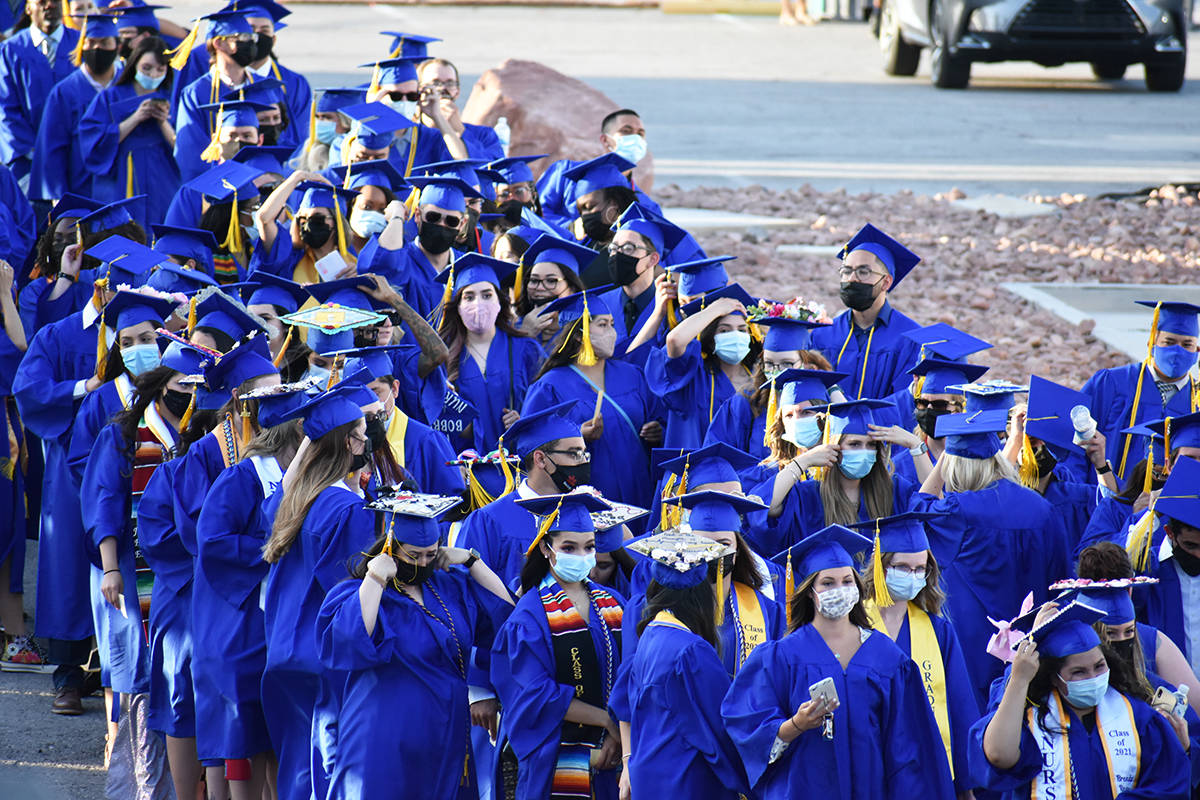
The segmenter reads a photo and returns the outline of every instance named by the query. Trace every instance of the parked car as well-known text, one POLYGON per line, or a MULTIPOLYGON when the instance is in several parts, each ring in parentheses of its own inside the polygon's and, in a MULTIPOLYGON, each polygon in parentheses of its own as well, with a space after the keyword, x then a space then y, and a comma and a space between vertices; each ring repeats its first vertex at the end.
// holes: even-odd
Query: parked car
POLYGON ((1184 81, 1190 0, 881 0, 877 33, 887 74, 909 76, 916 74, 922 48, 930 49, 932 81, 939 88, 965 88, 969 84, 972 63, 1028 60, 1049 67, 1071 62, 1089 62, 1097 79, 1120 80, 1130 64, 1143 63, 1147 88, 1152 91, 1179 91, 1184 81))

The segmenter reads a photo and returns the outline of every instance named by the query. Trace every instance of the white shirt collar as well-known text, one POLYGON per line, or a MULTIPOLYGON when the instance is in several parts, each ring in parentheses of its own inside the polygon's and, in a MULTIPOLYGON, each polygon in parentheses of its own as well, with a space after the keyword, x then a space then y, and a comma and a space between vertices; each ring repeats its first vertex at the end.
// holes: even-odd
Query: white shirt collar
POLYGON ((56 47, 61 44, 64 34, 64 27, 61 23, 51 34, 45 34, 39 29, 33 26, 30 26, 31 40, 34 45, 40 48, 47 38, 54 42, 56 47))
POLYGON ((251 73, 258 77, 268 77, 272 76, 272 63, 270 59, 268 59, 261 68, 255 68, 251 66, 246 67, 247 72, 251 73))
POLYGON ((520 484, 517 487, 517 492, 519 499, 531 499, 541 496, 530 487, 527 480, 522 480, 520 484))
POLYGON ((95 305, 94 297, 88 301, 82 310, 82 327, 85 329, 91 328, 99 316, 101 311, 95 305))
POLYGON ((94 78, 86 67, 80 67, 80 70, 87 81, 99 92, 111 86, 122 66, 120 62, 116 64, 112 75, 107 82, 101 83, 94 78))

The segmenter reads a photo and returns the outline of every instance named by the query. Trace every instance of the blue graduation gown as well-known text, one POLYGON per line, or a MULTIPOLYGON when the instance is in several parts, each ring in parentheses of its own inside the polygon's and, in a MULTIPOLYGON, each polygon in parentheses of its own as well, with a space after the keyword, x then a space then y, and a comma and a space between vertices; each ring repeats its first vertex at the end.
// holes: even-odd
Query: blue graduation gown
POLYGON ((22 355, 0 325, 0 429, 6 432, 0 441, 0 565, 11 558, 8 590, 17 593, 23 592, 23 572, 27 526, 26 521, 25 468, 21 463, 19 448, 32 446, 25 436, 11 388, 11 380, 22 355), (8 433, 10 428, 17 438, 17 449, 12 448, 8 433))
POLYGON ((482 559, 500 578, 509 587, 518 578, 525 559, 525 553, 536 535, 537 519, 532 513, 517 505, 518 494, 516 490, 471 513, 464 520, 457 538, 457 546, 479 551, 482 559))
POLYGON ((58 298, 50 299, 56 279, 48 278, 33 279, 22 289, 18 298, 18 309, 28 342, 37 332, 50 323, 59 321, 73 313, 80 311, 92 298, 94 289, 91 270, 82 270, 78 280, 58 298))
MULTIPOLYGON (((760 462, 770 455, 769 449, 764 443, 765 413, 754 415, 750 400, 740 393, 732 393, 716 412, 704 437, 703 445, 707 445, 722 442, 752 455, 760 462)), ((766 479, 771 473, 763 467, 757 465, 738 472, 744 487, 755 485, 766 479)))
POLYGON ((461 397, 472 405, 480 415, 472 422, 473 436, 471 442, 456 434, 451 443, 457 452, 472 446, 478 453, 488 453, 496 448, 498 439, 505 429, 502 419, 504 409, 521 410, 531 383, 545 355, 541 345, 531 338, 509 336, 504 331, 497 330, 487 352, 486 365, 486 376, 480 372, 478 365, 464 345, 458 359, 459 375, 455 387, 461 397))
POLYGON ((84 162, 84 148, 79 138, 81 119, 97 94, 97 90, 84 73, 85 68, 81 67, 54 86, 46 100, 33 154, 29 194, 31 198, 54 202, 68 192, 94 198, 91 175, 84 162))
MULTIPOLYGON (((63 25, 63 35, 56 49, 52 64, 33 42, 29 28, 18 32, 0 45, 0 163, 11 165, 15 161, 29 157, 34 147, 45 104, 53 86, 77 69, 72 62, 72 53, 78 40, 79 33, 63 25)), ((13 165, 18 179, 28 174, 28 165, 13 165)))
MULTIPOLYGON (((0 163, 0 223, 5 233, 4 241, 0 241, 0 257, 17 267, 25 263, 26 259, 32 252, 37 233, 37 227, 33 209, 10 168, 0 163)), ((27 339, 32 337, 32 331, 26 328, 27 339)))
POLYGON ((437 419, 443 407, 447 388, 445 367, 437 367, 423 379, 418 375, 422 354, 420 348, 414 341, 415 337, 407 332, 399 344, 400 349, 391 353, 394 368, 393 377, 401 385, 396 400, 397 406, 413 420, 429 425, 437 419))
POLYGON ((280 132, 278 145, 298 148, 308 137, 308 123, 313 96, 311 87, 307 79, 302 74, 290 69, 271 56, 268 62, 269 76, 279 79, 284 85, 283 92, 287 110, 288 126, 280 132))
POLYGON ((448 571, 436 571, 423 586, 425 609, 390 586, 383 594, 373 635, 366 634, 358 593, 361 581, 344 579, 327 594, 316 623, 321 663, 328 669, 346 673, 337 687, 337 716, 329 799, 383 796, 395 798, 454 798, 459 791, 467 756, 470 725, 466 671, 473 644, 485 653, 491 649, 496 623, 503 620, 507 605, 481 588, 463 568, 455 567, 448 571), (402 715, 423 721, 421 725, 395 730, 394 721, 402 715), (396 781, 396 765, 403 765, 403 781, 396 781), (392 729, 392 734, 381 738, 380 731, 392 729))
MULTIPOLYGON (((664 414, 660 400, 650 390, 641 371, 632 365, 610 359, 605 362, 605 398, 602 408, 603 432, 599 439, 588 443, 591 456, 591 482, 606 498, 644 508, 650 504, 653 484, 650 473, 648 449, 640 437, 641 426, 652 420, 663 420, 664 414)), ((598 393, 575 367, 559 367, 549 371, 529 388, 521 414, 527 416, 568 400, 579 401, 568 417, 580 424, 592 419, 598 393)))
MULTIPOLYGON (((1118 796, 1125 798, 1183 798, 1188 796, 1190 770, 1186 756, 1169 723, 1145 703, 1130 696, 1141 754, 1139 773, 1133 789, 1118 796)), ((972 777, 976 783, 998 794, 1004 800, 1029 800, 1034 779, 1043 766, 1043 756, 1028 725, 1022 725, 1019 761, 1008 770, 997 769, 987 759, 983 750, 983 735, 996 711, 991 711, 971 727, 969 757, 972 777)), ((1103 732, 1094 725, 1090 733, 1074 711, 1064 700, 1063 704, 1069 716, 1069 734, 1070 763, 1079 798, 1106 800, 1114 798, 1106 753, 1102 741, 1103 732)))
MULTIPOLYGON (((401 465, 415 482, 422 492, 445 495, 460 495, 466 487, 459 467, 447 463, 456 457, 445 435, 413 419, 409 419, 405 430, 404 441, 405 464, 401 465)), ((374 492, 377 485, 377 475, 371 477, 370 491, 374 492)))
POLYGON ((1097 372, 1086 382, 1081 391, 1090 398, 1089 407, 1100 431, 1107 439, 1107 455, 1119 482, 1132 473, 1133 466, 1147 455, 1148 436, 1123 436, 1120 431, 1132 425, 1161 419, 1167 416, 1180 417, 1199 409, 1191 403, 1191 395, 1196 385, 1192 379, 1165 404, 1154 382, 1154 371, 1146 368, 1135 421, 1130 421, 1141 364, 1103 369, 1097 372), (1123 471, 1121 464, 1127 438, 1131 439, 1123 471))
POLYGON ((272 748, 263 707, 261 681, 266 662, 264 615, 260 604, 261 586, 268 573, 268 564, 262 560, 261 549, 270 534, 269 522, 263 510, 264 490, 253 459, 244 459, 220 474, 205 499, 197 522, 192 601, 194 639, 201 643, 194 656, 198 755, 202 760, 248 758, 272 748))
MULTIPOLYGON (((1080 538, 1074 549, 1072 558, 1077 559, 1082 550, 1094 544, 1105 541, 1113 542, 1125 548, 1128 527, 1135 522, 1132 503, 1113 496, 1102 497, 1091 514, 1080 538)), ((1159 530, 1156 537, 1159 544, 1164 533, 1159 530)))
POLYGON ((1072 481, 1063 481, 1054 476, 1049 483, 1043 496, 1052 507, 1058 526, 1064 537, 1068 553, 1078 553, 1078 546, 1097 506, 1097 487, 1072 481))
POLYGON ((503 145, 492 127, 467 123, 464 123, 464 130, 461 138, 467 149, 469 158, 478 159, 496 160, 505 157, 503 145))
POLYGON ((91 377, 95 368, 97 328, 83 328, 81 311, 46 326, 34 336, 12 382, 24 426, 42 440, 45 456, 45 467, 40 529, 37 592, 37 635, 49 638, 76 640, 92 636, 93 628, 89 598, 90 571, 84 549, 78 484, 72 477, 68 465, 69 434, 79 403, 73 396, 76 381, 91 377))
MULTIPOLYGON (((185 85, 181 79, 175 83, 184 85, 171 107, 176 133, 174 155, 182 181, 187 182, 207 170, 211 165, 201 160, 200 155, 210 142, 212 134, 211 118, 215 116, 215 112, 201 110, 200 106, 219 101, 221 95, 230 91, 230 87, 218 79, 214 88, 214 72, 206 71, 185 85)), ((257 78, 247 70, 246 75, 247 83, 253 83, 257 78)))
MULTIPOLYGON (((543 217, 554 224, 569 229, 574 220, 579 216, 575 204, 577 198, 576 183, 564 177, 567 171, 583 162, 563 159, 551 164, 536 182, 543 217)), ((638 204, 655 212, 661 214, 661 207, 646 194, 634 186, 638 204)))
POLYGON ((921 326, 886 303, 876 321, 868 352, 868 337, 850 333, 853 326, 852 312, 848 309, 835 317, 831 326, 813 330, 811 349, 817 350, 828 359, 836 371, 849 373, 852 377, 842 385, 848 398, 884 398, 910 385, 912 378, 907 372, 918 360, 919 346, 903 335, 921 326), (864 359, 866 366, 864 379, 864 359))
POLYGON ((1139 618, 1159 630, 1179 646, 1191 664, 1196 664, 1197 656, 1189 652, 1190 648, 1185 624, 1181 583, 1179 571, 1174 558, 1169 558, 1159 562, 1156 568, 1151 574, 1159 579, 1159 583, 1148 586, 1135 594, 1139 618))
POLYGON ((946 493, 942 499, 917 493, 910 510, 943 513, 947 515, 926 522, 932 552, 943 572, 942 583, 947 596, 947 616, 953 620, 965 654, 968 670, 981 703, 993 679, 999 675, 1004 664, 986 652, 986 645, 995 629, 986 618, 1015 614, 1024 596, 1032 589, 1036 603, 1047 600, 1047 587, 1053 582, 1071 574, 1064 536, 1057 529, 1053 512, 1048 503, 1035 492, 1003 479, 978 492, 946 493))
MULTIPOLYGON (((225 467, 218 440, 222 428, 218 427, 215 432, 211 432, 193 443, 182 458, 173 480, 173 502, 177 535, 183 548, 194 557, 197 551, 196 540, 196 523, 204 502, 211 487, 225 467)), ((235 418, 234 425, 239 425, 240 421, 235 418)))
POLYGON ((639 797, 685 797, 700 800, 732 800, 750 791, 740 759, 718 710, 731 681, 711 645, 689 630, 653 622, 645 630, 637 655, 626 658, 610 703, 618 718, 631 723, 631 757, 627 763, 631 784, 639 797))
POLYGON ((97 436, 101 430, 112 422, 114 416, 126 407, 122 399, 115 380, 103 384, 96 390, 85 395, 73 423, 69 440, 68 464, 76 482, 80 483, 97 436))
MULTIPOLYGON (((563 722, 574 693, 570 685, 558 682, 550 629, 539 592, 532 590, 521 597, 512 613, 497 633, 491 656, 491 679, 503 708, 498 742, 508 741, 520 762, 516 792, 517 800, 541 800, 548 797, 558 755, 563 722)), ((610 648, 613 656, 612 677, 614 684, 621 661, 619 633, 614 635, 594 607, 588 618, 588 626, 604 683, 607 670, 605 660, 606 648, 610 648)), ((598 800, 617 800, 617 772, 610 770, 592 774, 593 796, 598 800)), ((623 599, 609 591, 623 605, 623 599)))
POLYGON ((692 340, 680 357, 670 358, 662 347, 649 348, 645 364, 646 380, 654 394, 662 398, 667 410, 667 418, 663 446, 671 448, 698 449, 718 411, 736 391, 722 370, 711 371, 703 361, 699 340, 692 340))
MULTIPOLYGON (((180 185, 180 173, 172 152, 157 123, 149 121, 139 124, 124 140, 120 139, 119 126, 136 108, 137 91, 132 84, 110 87, 99 93, 84 113, 79 126, 79 142, 84 165, 92 176, 92 197, 104 203, 111 203, 129 196, 130 164, 132 159, 132 195, 145 194, 149 197, 141 204, 139 220, 148 231, 150 225, 163 222, 165 213, 180 185)), ((194 227, 197 220, 190 220, 187 226, 194 227)))
MULTIPOLYGON (((374 244, 365 245, 361 258, 364 262, 373 251, 367 248, 379 248, 379 256, 373 265, 372 273, 381 275, 401 293, 407 303, 423 317, 430 319, 435 309, 439 308, 445 287, 434 280, 438 272, 420 249, 416 240, 409 241, 401 248, 393 250, 378 247, 377 239, 373 239, 374 244)), ((452 249, 450 259, 455 260, 461 255, 452 249)))
POLYGON ((751 785, 764 800, 805 797, 853 800, 936 798, 951 800, 954 795, 948 765, 940 747, 931 747, 940 737, 915 663, 885 635, 873 630, 843 670, 829 647, 811 625, 805 625, 778 641, 768 642, 756 649, 732 683, 721 708, 729 733, 741 755, 751 785), (795 738, 774 764, 768 762, 780 725, 809 699, 808 687, 827 677, 833 678, 840 704, 833 714, 834 740, 826 740, 819 729, 807 731, 795 738))

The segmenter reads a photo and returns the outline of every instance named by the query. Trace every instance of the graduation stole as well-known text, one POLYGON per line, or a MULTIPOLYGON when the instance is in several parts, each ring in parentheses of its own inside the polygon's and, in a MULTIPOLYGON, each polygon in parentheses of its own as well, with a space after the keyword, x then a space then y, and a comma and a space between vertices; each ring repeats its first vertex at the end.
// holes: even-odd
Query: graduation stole
POLYGON ((227 412, 225 416, 218 425, 211 433, 216 439, 222 457, 223 463, 226 468, 241 461, 241 449, 242 445, 235 427, 232 414, 227 412))
POLYGON ((408 416, 397 407, 394 410, 386 432, 386 437, 397 464, 407 470, 406 463, 406 457, 404 441, 409 420, 408 416))
POLYGON ((122 373, 112 382, 124 409, 129 409, 133 401, 135 390, 131 379, 127 373, 122 373))
POLYGON ((147 408, 139 425, 135 444, 131 484, 134 497, 133 516, 136 520, 137 498, 141 495, 154 471, 164 462, 174 456, 176 439, 173 429, 163 419, 152 402, 147 408))
MULTIPOLYGON (((856 399, 862 399, 862 395, 865 383, 865 377, 873 336, 877 326, 873 324, 869 333, 865 350, 863 352, 863 356, 862 367, 856 399)), ((839 369, 841 359, 849 343, 854 336, 855 328, 855 324, 852 315, 849 319, 849 329, 848 334, 839 352, 834 368, 839 369)))
MULTIPOLYGON (((933 712, 945 750, 952 778, 954 773, 949 723, 944 660, 929 615, 916 604, 909 602, 907 606, 910 640, 910 657, 918 667, 927 698, 933 712)), ((872 600, 865 600, 863 604, 873 628, 891 638, 877 606, 872 600)))
POLYGON ((635 437, 640 436, 640 431, 634 424, 625 410, 613 399, 611 394, 607 393, 597 385, 589 378, 575 365, 571 365, 570 369, 574 371, 592 390, 596 392, 597 397, 603 396, 618 413, 635 437))
POLYGON ((734 671, 736 673, 756 647, 767 641, 767 633, 764 615, 757 592, 750 586, 735 581, 729 599, 737 645, 738 653, 734 671))
MULTIPOLYGON (((1030 786, 1030 800, 1046 800, 1050 798, 1064 798, 1068 800, 1088 800, 1079 796, 1070 746, 1069 732, 1072 723, 1057 690, 1053 690, 1047 699, 1048 709, 1045 719, 1045 728, 1037 723, 1036 708, 1027 709, 1027 724, 1037 743, 1042 756, 1042 767, 1030 786)), ((1127 697, 1110 687, 1095 710, 1097 734, 1104 748, 1113 798, 1135 787, 1140 772, 1141 746, 1132 707, 1127 697)))

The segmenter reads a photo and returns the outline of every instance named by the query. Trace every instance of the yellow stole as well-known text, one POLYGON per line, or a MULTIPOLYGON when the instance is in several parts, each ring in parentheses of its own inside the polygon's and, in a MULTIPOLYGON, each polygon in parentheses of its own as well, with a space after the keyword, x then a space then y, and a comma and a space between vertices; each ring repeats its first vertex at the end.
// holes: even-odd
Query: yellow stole
POLYGON ((754 649, 768 640, 764 614, 757 594, 753 587, 734 581, 731 598, 736 604, 734 608, 734 620, 738 651, 738 657, 735 667, 735 673, 739 670, 754 649))
POLYGON ((114 381, 114 387, 117 392, 123 408, 128 409, 132 404, 135 391, 132 381, 127 373, 121 373, 114 381))
POLYGON ((386 433, 387 440, 397 464, 402 467, 406 468, 404 440, 409 419, 399 408, 395 408, 386 433))
POLYGON ((657 613, 652 623, 671 627, 675 627, 684 630, 691 631, 688 627, 676 618, 674 614, 666 610, 662 610, 657 613))
MULTIPOLYGON (((301 284, 319 283, 323 280, 315 267, 315 259, 306 247, 294 270, 292 280, 301 284)), ((290 232, 280 225, 277 235, 290 237, 290 232)), ((348 253, 347 265, 356 265, 356 259, 353 253, 348 253)), ((317 305, 316 301, 310 298, 301 308, 301 310, 317 305)), ((336 237, 336 231, 332 236, 336 237)))
MULTIPOLYGON (((952 777, 954 773, 949 723, 944 660, 929 615, 917 605, 909 601, 907 609, 910 637, 910 656, 917 665, 944 745, 952 777)), ((877 606, 872 601, 863 602, 873 629, 890 636, 877 606)))

